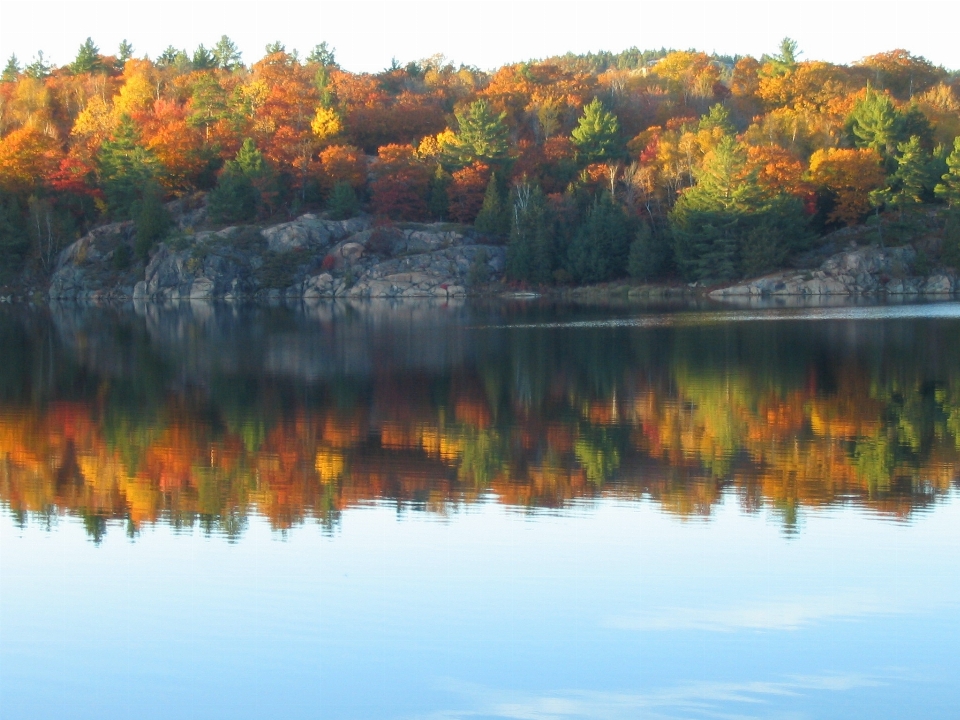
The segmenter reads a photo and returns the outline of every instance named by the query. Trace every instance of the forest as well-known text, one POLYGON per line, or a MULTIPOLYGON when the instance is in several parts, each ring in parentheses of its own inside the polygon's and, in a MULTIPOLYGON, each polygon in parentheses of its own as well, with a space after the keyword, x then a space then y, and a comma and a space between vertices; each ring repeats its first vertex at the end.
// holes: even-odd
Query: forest
POLYGON ((907 229, 912 215, 936 207, 943 231, 923 261, 960 268, 960 118, 960 76, 902 49, 885 52, 846 66, 806 58, 788 37, 774 53, 758 58, 665 50, 569 55, 509 65, 490 72, 448 62, 442 55, 392 66, 377 74, 353 73, 339 67, 333 48, 322 42, 305 58, 273 42, 260 60, 248 65, 226 35, 210 48, 168 49, 155 59, 140 58, 126 41, 110 56, 88 38, 70 64, 53 68, 40 52, 28 65, 10 56, 0 80, 0 280, 48 275, 60 250, 99 223, 133 219, 135 247, 117 262, 143 263, 172 230, 166 201, 204 194, 210 226, 262 222, 319 210, 336 219, 367 212, 382 223, 442 222, 472 225, 476 232, 507 247, 507 279, 531 286, 598 283, 623 278, 712 282, 762 274, 817 246, 830 230, 873 222, 883 243, 884 222, 907 229))

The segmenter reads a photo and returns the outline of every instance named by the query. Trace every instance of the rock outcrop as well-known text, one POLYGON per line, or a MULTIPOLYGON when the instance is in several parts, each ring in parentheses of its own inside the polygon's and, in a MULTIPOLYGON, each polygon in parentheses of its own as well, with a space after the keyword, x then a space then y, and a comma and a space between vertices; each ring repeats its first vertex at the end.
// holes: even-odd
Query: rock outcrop
POLYGON ((265 227, 230 227, 214 232, 181 233, 153 250, 148 263, 125 269, 112 258, 131 256, 132 228, 129 223, 101 227, 65 249, 59 258, 49 290, 49 298, 92 301, 124 298, 162 302, 187 299, 256 299, 273 301, 341 297, 452 297, 466 294, 468 286, 501 278, 506 264, 504 247, 478 243, 472 235, 444 224, 374 227, 368 217, 334 222, 308 213, 291 222, 265 227))
POLYGON ((954 271, 941 270, 930 274, 920 271, 917 252, 908 245, 894 248, 866 247, 838 253, 825 260, 818 269, 780 272, 735 285, 714 290, 709 295, 716 299, 728 299, 777 296, 884 295, 952 295, 960 291, 960 284, 954 271))

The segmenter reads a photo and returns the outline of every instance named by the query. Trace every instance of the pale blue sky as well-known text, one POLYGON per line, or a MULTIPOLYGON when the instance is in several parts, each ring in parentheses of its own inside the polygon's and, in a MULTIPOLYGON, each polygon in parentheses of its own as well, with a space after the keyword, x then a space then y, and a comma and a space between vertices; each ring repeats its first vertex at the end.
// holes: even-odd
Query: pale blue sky
POLYGON ((877 52, 902 47, 949 68, 960 69, 960 44, 955 40, 960 2, 798 2, 794 0, 759 2, 698 1, 694 2, 518 2, 451 0, 444 2, 226 2, 210 0, 130 0, 120 3, 89 0, 23 1, 0 0, 0 58, 14 52, 25 63, 41 48, 56 65, 71 61, 86 36, 92 36, 103 52, 113 52, 123 38, 130 40, 138 53, 155 57, 169 44, 192 51, 200 43, 210 46, 224 33, 239 45, 248 63, 261 58, 266 43, 278 39, 304 53, 323 39, 335 47, 341 65, 352 71, 379 71, 395 57, 403 62, 441 53, 454 61, 488 69, 510 62, 574 51, 666 47, 757 55, 775 50, 782 36, 794 37, 807 58, 847 63, 877 52))

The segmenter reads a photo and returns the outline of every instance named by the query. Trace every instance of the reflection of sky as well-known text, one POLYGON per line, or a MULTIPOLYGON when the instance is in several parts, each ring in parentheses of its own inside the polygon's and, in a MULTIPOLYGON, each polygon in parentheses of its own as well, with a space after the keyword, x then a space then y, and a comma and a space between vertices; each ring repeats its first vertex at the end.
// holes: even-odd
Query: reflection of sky
POLYGON ((683 522, 660 513, 654 505, 605 501, 564 514, 523 515, 493 504, 473 506, 446 518, 378 506, 347 511, 333 537, 307 526, 280 537, 257 519, 237 544, 158 526, 131 541, 115 528, 95 547, 74 520, 63 520, 52 531, 0 521, 0 708, 3 717, 144 717, 515 718, 534 719, 668 717, 953 717, 960 704, 960 504, 955 497, 905 524, 846 508, 805 515, 798 535, 784 536, 778 518, 764 513, 745 515, 730 497, 711 520, 683 522))

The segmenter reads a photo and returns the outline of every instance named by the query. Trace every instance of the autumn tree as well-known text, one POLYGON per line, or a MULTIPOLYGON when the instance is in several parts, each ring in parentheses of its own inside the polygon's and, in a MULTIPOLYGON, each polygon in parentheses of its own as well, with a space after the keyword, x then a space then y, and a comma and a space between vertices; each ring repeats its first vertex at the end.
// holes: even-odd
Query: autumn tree
POLYGON ((448 190, 449 206, 449 214, 455 221, 463 223, 472 223, 481 209, 486 188, 489 182, 491 171, 490 166, 478 161, 452 173, 448 190))
POLYGON ((834 199, 833 208, 827 217, 830 222, 841 222, 847 225, 853 225, 861 221, 871 208, 870 193, 885 186, 886 178, 882 158, 875 149, 844 149, 830 148, 816 151, 810 158, 809 171, 811 183, 831 193, 834 199))
POLYGON ((374 170, 374 178, 371 184, 372 195, 371 200, 373 208, 377 214, 400 220, 425 220, 427 215, 427 197, 430 179, 429 170, 417 154, 415 148, 409 145, 389 145, 380 148, 378 154, 378 162, 374 170))

